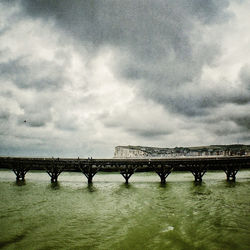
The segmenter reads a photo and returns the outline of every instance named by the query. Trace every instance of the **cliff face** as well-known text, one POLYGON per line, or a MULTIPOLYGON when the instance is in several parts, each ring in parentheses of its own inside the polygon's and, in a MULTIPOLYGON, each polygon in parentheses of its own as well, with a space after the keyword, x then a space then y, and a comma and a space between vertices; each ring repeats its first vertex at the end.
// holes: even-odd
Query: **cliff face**
POLYGON ((147 152, 144 151, 140 149, 133 148, 121 146, 116 146, 115 149, 114 158, 134 158, 136 157, 141 158, 146 157, 148 156, 147 152))
POLYGON ((167 158, 174 157, 193 157, 198 156, 196 157, 205 156, 222 156, 245 155, 250 155, 250 145, 235 144, 233 145, 216 145, 197 147, 186 147, 164 148, 149 147, 137 146, 119 146, 115 147, 114 158, 158 158, 163 157, 167 158))

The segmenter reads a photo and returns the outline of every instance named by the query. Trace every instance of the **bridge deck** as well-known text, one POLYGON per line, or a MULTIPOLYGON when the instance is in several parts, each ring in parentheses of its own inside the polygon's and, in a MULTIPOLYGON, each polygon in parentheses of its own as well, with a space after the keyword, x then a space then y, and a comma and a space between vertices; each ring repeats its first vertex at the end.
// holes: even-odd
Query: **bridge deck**
POLYGON ((43 169, 54 164, 59 165, 63 168, 64 171, 74 171, 79 170, 78 165, 92 165, 93 167, 97 167, 101 170, 111 170, 118 171, 125 166, 129 165, 137 168, 143 170, 153 169, 153 166, 162 165, 166 165, 173 166, 176 171, 181 170, 187 170, 191 167, 196 166, 206 166, 207 170, 221 169, 226 166, 235 165, 239 166, 241 168, 250 168, 250 156, 229 156, 223 157, 220 156, 216 157, 193 157, 171 158, 131 158, 123 159, 119 158, 103 159, 81 158, 41 158, 19 157, 0 157, 0 168, 7 168, 12 169, 14 164, 20 164, 29 166, 29 170, 36 170, 43 169))
POLYGON ((0 168, 11 168, 13 164, 18 163, 26 164, 30 166, 30 168, 35 170, 45 166, 51 165, 55 162, 63 166, 64 170, 70 170, 74 169, 74 166, 78 164, 89 164, 101 166, 104 168, 113 167, 117 168, 119 171, 119 167, 125 165, 136 165, 142 167, 149 167, 152 165, 162 164, 165 165, 174 165, 176 170, 181 169, 186 166, 193 165, 201 165, 205 164, 210 168, 223 166, 229 164, 237 164, 242 167, 246 168, 250 168, 250 156, 232 156, 204 157, 193 157, 171 158, 131 158, 123 159, 119 158, 103 159, 81 158, 42 158, 20 157, 0 157, 0 168))
POLYGON ((238 169, 250 168, 250 156, 228 156, 226 157, 197 157, 167 158, 154 158, 150 159, 146 158, 141 159, 137 158, 121 159, 94 159, 90 158, 86 159, 80 158, 40 158, 18 157, 0 157, 0 168, 12 169, 16 175, 16 180, 24 180, 25 174, 30 170, 45 170, 51 178, 51 182, 57 182, 58 177, 62 171, 81 171, 87 178, 89 183, 91 183, 94 176, 98 171, 119 171, 125 179, 126 183, 128 183, 129 178, 133 175, 135 171, 155 171, 159 176, 161 180, 161 183, 165 183, 167 177, 173 170, 178 171, 190 171, 194 176, 196 181, 201 182, 203 176, 207 170, 223 170, 227 176, 227 180, 235 180, 238 169))

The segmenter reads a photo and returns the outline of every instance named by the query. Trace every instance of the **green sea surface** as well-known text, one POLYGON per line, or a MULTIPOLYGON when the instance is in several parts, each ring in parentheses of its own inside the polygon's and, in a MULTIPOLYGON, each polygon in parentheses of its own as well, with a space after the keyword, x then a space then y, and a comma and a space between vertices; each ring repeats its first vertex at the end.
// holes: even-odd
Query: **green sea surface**
POLYGON ((227 182, 225 174, 221 171, 211 171, 204 176, 201 184, 194 183, 192 174, 188 172, 174 172, 170 174, 165 185, 161 185, 159 177, 154 173, 135 173, 130 179, 130 183, 126 185, 122 176, 118 173, 97 173, 93 180, 93 185, 88 185, 85 176, 80 173, 64 172, 60 175, 58 184, 51 184, 48 174, 42 171, 31 171, 27 173, 25 182, 16 183, 14 173, 9 170, 0 170, 0 249, 109 249, 235 249, 250 250, 250 170, 239 171, 236 182, 227 182))

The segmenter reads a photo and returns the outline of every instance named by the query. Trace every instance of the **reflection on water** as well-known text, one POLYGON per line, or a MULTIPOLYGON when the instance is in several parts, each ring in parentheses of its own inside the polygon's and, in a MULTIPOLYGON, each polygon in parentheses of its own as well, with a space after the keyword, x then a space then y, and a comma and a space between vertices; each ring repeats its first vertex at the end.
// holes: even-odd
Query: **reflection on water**
POLYGON ((205 183, 203 182, 195 182, 194 180, 193 185, 193 186, 198 187, 203 185, 205 183))
POLYGON ((123 186, 124 187, 128 189, 131 189, 132 185, 131 183, 124 183, 123 186))
POLYGON ((14 244, 24 239, 26 235, 24 233, 22 234, 18 234, 14 236, 14 237, 10 239, 5 241, 1 241, 0 244, 0 248, 4 248, 5 246, 12 245, 16 245, 14 244))
POLYGON ((7 171, 0 171, 0 235, 0 248, 9 249, 249 249, 250 241, 250 210, 249 181, 250 171, 243 171, 236 182, 225 182, 225 176, 218 172, 208 173, 202 183, 194 183, 191 173, 172 173, 168 178, 166 184, 160 184, 157 175, 153 173, 135 173, 127 185, 122 177, 117 173, 104 174, 100 173, 95 176, 93 184, 88 184, 81 173, 62 173, 59 183, 50 183, 49 177, 42 172, 35 172, 27 174, 26 182, 13 183, 14 176, 7 171))
POLYGON ((167 182, 165 183, 161 183, 160 181, 159 186, 161 188, 166 188, 167 186, 167 182))
POLYGON ((236 187, 236 185, 240 185, 240 183, 232 180, 228 181, 225 181, 225 186, 230 188, 233 187, 231 188, 236 187))
POLYGON ((89 192, 93 192, 97 191, 97 189, 94 185, 93 183, 88 183, 87 186, 87 188, 89 192))
POLYGON ((15 185, 20 186, 26 185, 26 181, 24 180, 16 180, 15 183, 15 185))
POLYGON ((49 187, 53 190, 57 190, 60 189, 60 183, 58 182, 52 182, 54 183, 50 183, 49 187))

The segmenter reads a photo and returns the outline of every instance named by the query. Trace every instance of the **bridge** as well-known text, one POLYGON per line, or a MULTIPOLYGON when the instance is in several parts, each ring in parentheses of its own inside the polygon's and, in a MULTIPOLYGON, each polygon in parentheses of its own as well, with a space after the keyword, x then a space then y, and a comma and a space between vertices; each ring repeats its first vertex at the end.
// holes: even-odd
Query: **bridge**
POLYGON ((229 156, 225 157, 220 156, 216 157, 194 157, 172 158, 155 158, 151 159, 145 158, 112 159, 73 158, 39 158, 17 157, 0 157, 0 169, 10 169, 15 173, 17 181, 24 181, 26 173, 30 170, 45 170, 51 178, 51 182, 53 183, 57 182, 59 175, 64 171, 81 171, 86 176, 88 183, 92 183, 94 177, 98 171, 119 171, 124 178, 126 183, 128 183, 130 177, 137 171, 154 171, 159 175, 161 183, 165 184, 167 176, 173 171, 189 171, 193 174, 195 182, 202 182, 203 175, 209 170, 223 170, 225 173, 228 181, 235 181, 237 172, 241 169, 245 169, 250 168, 250 156, 229 156))

